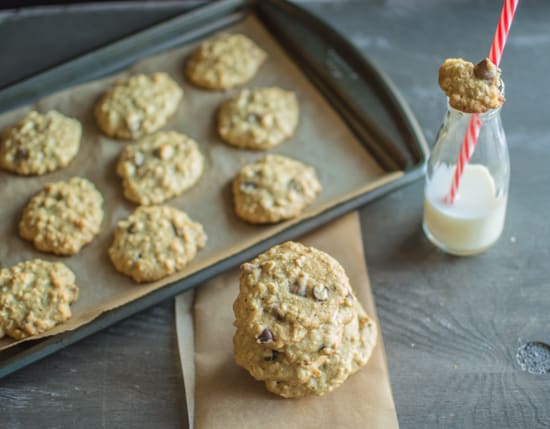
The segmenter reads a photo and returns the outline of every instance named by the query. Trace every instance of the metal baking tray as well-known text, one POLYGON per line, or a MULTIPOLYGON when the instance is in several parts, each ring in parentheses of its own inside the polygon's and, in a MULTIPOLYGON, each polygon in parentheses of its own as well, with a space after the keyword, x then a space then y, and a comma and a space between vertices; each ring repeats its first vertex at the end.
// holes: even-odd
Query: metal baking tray
POLYGON ((144 58, 190 42, 241 20, 250 14, 254 14, 278 41, 334 108, 377 162, 388 172, 403 171, 403 175, 375 189, 349 199, 322 212, 318 215, 304 220, 242 251, 187 277, 104 314, 80 328, 43 339, 25 342, 0 353, 0 378, 5 376, 144 309, 199 285, 214 276, 247 260, 278 243, 295 238, 421 177, 429 149, 416 119, 388 77, 335 30, 303 9, 284 0, 224 0, 191 11, 6 88, 0 91, 0 113, 30 103, 53 92, 114 73, 144 58))

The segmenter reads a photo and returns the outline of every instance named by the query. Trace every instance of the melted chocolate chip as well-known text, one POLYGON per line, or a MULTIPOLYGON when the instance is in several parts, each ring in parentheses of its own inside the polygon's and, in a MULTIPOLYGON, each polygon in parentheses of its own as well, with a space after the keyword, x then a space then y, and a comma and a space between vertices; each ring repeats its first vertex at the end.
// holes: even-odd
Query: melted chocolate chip
POLYGON ((272 332, 267 328, 265 328, 262 332, 257 338, 257 340, 261 343, 263 343, 272 342, 274 338, 272 332))
POLYGON ((301 284, 301 285, 296 282, 291 285, 289 289, 290 293, 303 297, 307 296, 307 288, 305 284, 301 284))
POLYGON ((492 64, 488 58, 484 59, 474 66, 474 74, 476 78, 485 80, 489 81, 493 80, 496 76, 496 67, 492 64))
POLYGON ((278 307, 272 307, 271 311, 271 315, 278 321, 282 321, 284 320, 284 316, 280 311, 278 307))
POLYGON ((272 361, 276 360, 280 352, 276 351, 277 350, 273 350, 272 349, 271 354, 272 355, 264 356, 264 361, 272 361))
POLYGON ((30 154, 29 150, 25 148, 20 148, 22 149, 17 149, 17 150, 15 154, 15 162, 19 162, 20 161, 29 159, 30 155, 30 154))

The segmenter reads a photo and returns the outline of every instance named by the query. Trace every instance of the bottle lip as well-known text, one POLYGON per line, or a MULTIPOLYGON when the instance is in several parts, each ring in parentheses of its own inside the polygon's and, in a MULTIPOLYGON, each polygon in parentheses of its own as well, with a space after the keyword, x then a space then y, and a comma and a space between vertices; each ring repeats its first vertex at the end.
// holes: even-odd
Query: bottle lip
MULTIPOLYGON (((501 110, 502 106, 502 105, 497 108, 493 109, 491 109, 485 112, 479 113, 480 119, 483 120, 491 117, 497 114, 501 110)), ((447 106, 448 110, 452 112, 460 115, 469 116, 473 115, 475 113, 470 113, 464 112, 455 108, 450 105, 449 100, 447 97, 447 106)))

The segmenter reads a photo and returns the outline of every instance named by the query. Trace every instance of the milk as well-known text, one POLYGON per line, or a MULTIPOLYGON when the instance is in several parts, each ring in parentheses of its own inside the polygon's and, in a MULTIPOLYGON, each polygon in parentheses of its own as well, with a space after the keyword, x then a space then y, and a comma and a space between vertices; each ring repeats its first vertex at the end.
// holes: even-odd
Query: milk
POLYGON ((507 201, 507 195, 497 196, 494 180, 486 167, 479 164, 472 164, 466 165, 460 181, 459 191, 453 204, 447 204, 444 199, 450 188, 455 166, 440 164, 436 169, 431 179, 426 186, 424 205, 424 216, 423 227, 428 237, 437 245, 449 253, 460 255, 469 255, 479 253, 490 247, 499 237, 503 228, 505 217, 507 201))

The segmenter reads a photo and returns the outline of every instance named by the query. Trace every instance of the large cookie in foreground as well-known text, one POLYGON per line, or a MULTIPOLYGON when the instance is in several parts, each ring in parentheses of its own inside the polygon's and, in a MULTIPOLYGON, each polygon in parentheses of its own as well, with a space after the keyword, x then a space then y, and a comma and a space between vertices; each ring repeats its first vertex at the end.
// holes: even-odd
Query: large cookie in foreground
POLYGON ((286 398, 313 395, 322 395, 342 384, 349 375, 355 372, 368 361, 376 342, 377 333, 374 321, 367 316, 354 294, 346 274, 338 262, 325 253, 299 243, 287 242, 273 248, 241 267, 240 292, 234 304, 236 332, 234 338, 235 359, 238 364, 248 370, 254 378, 265 381, 267 389, 286 398))
POLYGON ((99 232, 103 216, 103 198, 92 182, 80 177, 74 177, 68 180, 47 184, 44 188, 31 198, 24 210, 19 225, 19 230, 21 237, 32 242, 37 249, 43 251, 61 255, 72 255, 76 253, 85 245, 92 241, 99 232))
POLYGON ((80 122, 74 119, 67 117, 53 110, 43 114, 33 111, 21 120, 4 131, 0 143, 0 166, 9 171, 23 175, 40 175, 57 170, 69 164, 79 151, 82 129, 80 122))
POLYGON ((311 203, 322 189, 314 168, 287 157, 276 155, 268 155, 256 163, 247 165, 240 171, 234 179, 232 184, 235 209, 238 216, 244 220, 253 223, 273 223, 292 218, 300 214, 305 207, 311 203))
POLYGON ((193 84, 199 87, 215 90, 223 90, 242 85, 252 79, 268 55, 250 39, 242 34, 232 34, 222 33, 203 42, 188 58, 186 66, 186 75, 193 84))
POLYGON ((70 305, 78 299, 78 288, 75 283, 75 277, 71 270, 61 263, 53 263, 37 259, 19 263, 12 267, 0 269, 0 339, 7 335, 15 339, 21 339, 40 334, 65 321, 71 317, 70 305))
POLYGON ((166 73, 161 72, 148 75, 144 74, 135 75, 125 80, 120 80, 116 82, 105 92, 97 103, 94 112, 98 125, 107 136, 119 139, 130 139, 134 140, 158 130, 167 123, 168 119, 175 114, 183 95, 183 91, 173 79, 166 73))
POLYGON ((115 267, 118 271, 131 277, 138 282, 151 282, 167 276, 180 270, 187 265, 206 244, 207 238, 202 225, 190 219, 187 214, 169 206, 140 206, 125 220, 119 221, 116 228, 113 242, 109 250, 110 257, 115 267))

